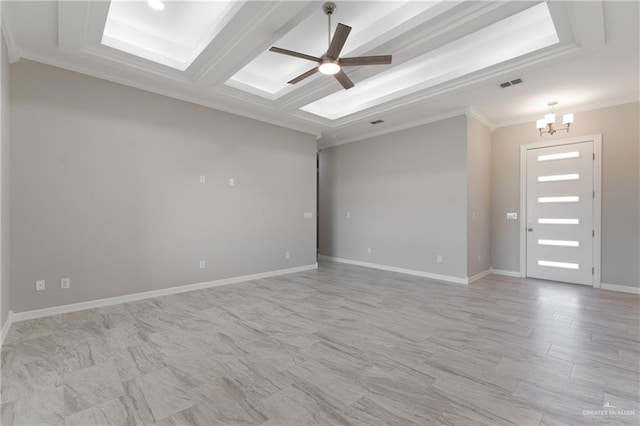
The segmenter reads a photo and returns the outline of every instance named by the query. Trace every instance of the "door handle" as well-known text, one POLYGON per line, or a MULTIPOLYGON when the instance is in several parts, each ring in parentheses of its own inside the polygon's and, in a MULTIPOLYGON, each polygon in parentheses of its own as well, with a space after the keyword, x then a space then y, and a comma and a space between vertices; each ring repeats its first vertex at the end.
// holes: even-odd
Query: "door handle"
POLYGON ((527 230, 528 232, 532 232, 533 230, 533 228, 528 228, 527 230))

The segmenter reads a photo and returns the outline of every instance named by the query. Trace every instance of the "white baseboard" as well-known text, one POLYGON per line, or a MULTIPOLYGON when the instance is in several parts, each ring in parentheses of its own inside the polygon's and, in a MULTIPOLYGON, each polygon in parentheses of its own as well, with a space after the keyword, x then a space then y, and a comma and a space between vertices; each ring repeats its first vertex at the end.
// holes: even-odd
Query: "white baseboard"
POLYGON ((491 274, 506 276, 522 278, 521 272, 517 271, 502 270, 498 269, 491 268, 490 271, 491 274))
MULTIPOLYGON (((82 302, 16 313, 12 314, 12 322, 16 322, 89 309, 146 299, 203 289, 232 284, 293 273, 316 269, 319 265, 315 264, 242 276, 223 279, 156 290, 82 302)), ((4 336, 4 326, 3 328, 3 338, 4 336)))
POLYGON ((640 294, 640 287, 635 287, 627 286, 612 284, 605 283, 601 283, 600 286, 601 289, 606 290, 635 294, 640 294))
POLYGON ((467 285, 468 283, 467 278, 463 278, 446 275, 437 274, 421 271, 402 268, 359 261, 323 255, 318 255, 319 259, 323 260, 360 266, 377 269, 422 277, 445 282, 467 285))
POLYGON ((467 278, 467 283, 470 284, 474 282, 491 274, 491 270, 489 269, 486 270, 467 278))
POLYGON ((1 331, 0 342, 0 348, 4 343, 5 339, 14 320, 14 315, 13 313, 10 309, 6 320, 2 327, 1 331))

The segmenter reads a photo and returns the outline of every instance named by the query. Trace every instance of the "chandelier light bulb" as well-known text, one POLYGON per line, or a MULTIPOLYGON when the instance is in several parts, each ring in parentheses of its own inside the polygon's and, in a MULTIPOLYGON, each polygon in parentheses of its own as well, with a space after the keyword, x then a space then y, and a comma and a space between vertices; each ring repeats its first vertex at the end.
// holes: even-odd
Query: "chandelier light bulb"
POLYGON ((554 112, 549 114, 546 114, 544 119, 546 124, 551 124, 555 123, 556 119, 554 112))
POLYGON ((563 124, 572 124, 574 121, 574 115, 573 113, 563 114, 563 124))

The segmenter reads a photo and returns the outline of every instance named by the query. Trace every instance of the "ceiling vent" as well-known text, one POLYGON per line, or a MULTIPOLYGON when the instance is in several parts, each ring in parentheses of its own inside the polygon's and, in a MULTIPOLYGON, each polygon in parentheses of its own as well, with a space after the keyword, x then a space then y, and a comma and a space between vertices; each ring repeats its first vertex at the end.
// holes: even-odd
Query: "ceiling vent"
POLYGON ((521 78, 518 78, 513 80, 501 83, 498 85, 502 88, 505 88, 522 83, 523 82, 521 78))
POLYGON ((370 124, 375 125, 385 122, 383 120, 379 119, 371 122, 370 123, 370 124))

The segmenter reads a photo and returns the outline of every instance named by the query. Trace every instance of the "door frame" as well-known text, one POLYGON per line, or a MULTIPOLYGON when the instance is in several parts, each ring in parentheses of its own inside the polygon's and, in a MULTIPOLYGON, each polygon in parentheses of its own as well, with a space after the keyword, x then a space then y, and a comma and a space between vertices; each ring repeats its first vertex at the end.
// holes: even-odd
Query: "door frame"
POLYGON ((595 288, 601 288, 601 196, 602 162, 602 134, 595 134, 570 138, 538 142, 526 144, 520 146, 520 247, 520 276, 524 278, 527 274, 526 251, 526 241, 527 237, 525 216, 527 212, 526 206, 527 200, 527 151, 533 149, 567 145, 585 142, 593 142, 595 158, 594 159, 594 188, 593 211, 593 231, 594 229, 592 260, 594 271, 591 285, 595 288))

